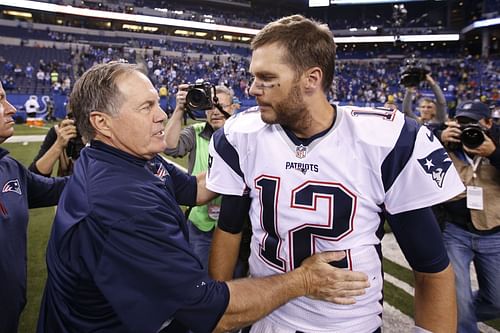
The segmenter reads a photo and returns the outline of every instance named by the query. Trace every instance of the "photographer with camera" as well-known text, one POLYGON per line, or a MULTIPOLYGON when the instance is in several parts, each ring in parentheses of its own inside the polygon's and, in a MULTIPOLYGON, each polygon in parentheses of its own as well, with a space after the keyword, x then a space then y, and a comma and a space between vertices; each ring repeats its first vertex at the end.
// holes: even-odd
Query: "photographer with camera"
POLYGON ((37 154, 28 169, 36 173, 47 177, 51 176, 55 164, 59 161, 59 166, 57 172, 57 176, 66 176, 72 174, 74 161, 78 158, 80 150, 85 146, 78 132, 70 112, 66 119, 62 120, 59 124, 52 127, 47 134, 37 154))
POLYGON ((500 134, 499 127, 493 123, 488 106, 484 103, 468 101, 457 107, 456 120, 446 122, 447 128, 441 132, 440 138, 447 149, 449 156, 467 188, 462 194, 438 206, 441 217, 439 222, 444 222, 443 238, 455 272, 458 309, 458 333, 478 333, 477 322, 500 318, 500 236, 500 207, 497 202, 500 195, 500 134), (476 269, 479 286, 479 291, 471 291, 470 266, 472 261, 476 269))
MULTIPOLYGON (((220 85, 215 87, 215 96, 212 92, 213 87, 209 82, 196 85, 180 84, 176 99, 176 107, 166 126, 166 140, 167 148, 165 152, 168 156, 181 157, 189 153, 188 166, 188 173, 196 175, 207 170, 208 166, 208 145, 213 133, 224 125, 226 118, 233 114, 233 92, 228 88, 220 85), (185 113, 191 113, 197 110, 206 110, 207 121, 193 124, 182 129, 182 121, 185 113), (220 107, 226 114, 221 112, 220 107)), ((187 214, 188 218, 189 242, 207 270, 208 260, 213 231, 217 222, 220 205, 219 197, 206 205, 193 207, 187 214)))
POLYGON ((442 91, 437 82, 432 77, 428 68, 416 66, 415 67, 409 66, 403 73, 401 77, 401 84, 405 86, 406 90, 403 101, 403 111, 405 115, 416 120, 421 124, 427 124, 432 123, 443 124, 447 117, 446 110, 446 100, 442 91), (416 116, 412 109, 412 100, 417 91, 417 86, 424 81, 428 83, 432 90, 436 99, 424 98, 419 99, 418 106, 420 116, 416 116))

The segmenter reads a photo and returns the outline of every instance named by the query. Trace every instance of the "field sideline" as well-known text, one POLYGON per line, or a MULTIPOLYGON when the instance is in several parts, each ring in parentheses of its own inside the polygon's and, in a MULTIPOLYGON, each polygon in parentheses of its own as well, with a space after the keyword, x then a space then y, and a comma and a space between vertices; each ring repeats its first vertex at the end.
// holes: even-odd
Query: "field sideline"
MULTIPOLYGON (((50 228, 55 210, 52 208, 30 209, 30 219, 28 239, 28 304, 21 318, 20 333, 28 333, 35 332, 39 306, 46 277, 45 254, 46 243, 50 232, 50 228)), ((400 326, 407 325, 411 318, 413 311, 413 275, 398 253, 391 250, 390 256, 384 258, 384 270, 385 274, 384 291, 384 300, 391 306, 386 306, 391 314, 384 314, 387 322, 397 322, 392 326, 384 325, 384 332, 402 332, 409 331, 409 327, 400 326)), ((26 166, 30 164, 40 145, 40 140, 50 127, 36 128, 23 125, 16 125, 15 136, 1 146, 10 151, 11 155, 26 166), (26 137, 19 142, 13 142, 22 135, 38 135, 35 142, 30 142, 26 137)), ((500 329, 500 319, 480 326, 482 333, 498 333, 500 329)), ((187 158, 172 160, 185 168, 187 162, 187 158)), ((390 241, 391 246, 385 246, 388 240, 384 239, 384 247, 393 247, 393 241, 390 241)), ((386 256, 386 250, 383 255, 386 256)))

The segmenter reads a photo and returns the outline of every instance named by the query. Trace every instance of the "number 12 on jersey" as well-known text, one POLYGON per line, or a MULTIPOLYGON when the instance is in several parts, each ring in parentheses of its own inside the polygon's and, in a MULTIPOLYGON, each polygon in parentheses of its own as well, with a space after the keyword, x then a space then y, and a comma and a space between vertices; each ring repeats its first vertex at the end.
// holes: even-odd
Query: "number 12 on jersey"
MULTIPOLYGON (((278 201, 280 189, 280 178, 263 174, 255 180, 255 185, 258 191, 261 209, 261 226, 265 233, 259 244, 259 256, 269 265, 285 273, 288 260, 290 271, 300 266, 302 261, 316 252, 316 242, 335 242, 341 240, 353 231, 353 223, 357 200, 356 196, 347 189, 341 183, 316 181, 307 181, 292 190, 290 194, 290 206, 288 207, 278 205, 278 201), (283 245, 283 241, 280 232, 279 209, 286 209, 297 210, 296 216, 300 218, 300 210, 306 210, 314 212, 319 216, 325 216, 323 221, 303 221, 299 220, 292 224, 288 223, 285 225, 293 227, 286 231, 289 243, 288 258, 280 257, 280 250, 283 245), (327 200, 327 212, 320 212, 317 204, 319 200, 327 200)), ((343 260, 331 264, 336 267, 345 268, 351 267, 346 256, 343 260)))

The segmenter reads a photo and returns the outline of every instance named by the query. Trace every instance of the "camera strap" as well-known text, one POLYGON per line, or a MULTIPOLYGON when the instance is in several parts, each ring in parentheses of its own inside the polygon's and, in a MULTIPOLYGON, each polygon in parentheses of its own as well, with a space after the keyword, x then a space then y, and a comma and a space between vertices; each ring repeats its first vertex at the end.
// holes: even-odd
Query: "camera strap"
MULTIPOLYGON (((223 115, 223 116, 227 119, 232 116, 228 113, 229 112, 224 111, 221 105, 219 104, 221 103, 215 102, 214 105, 223 115)), ((216 98, 215 96, 214 100, 216 98)))
POLYGON ((227 118, 231 117, 231 114, 223 110, 223 108, 219 102, 219 100, 216 94, 216 88, 217 87, 213 86, 213 103, 216 108, 220 111, 225 118, 225 119, 229 119, 227 118))
POLYGON ((469 154, 464 153, 466 159, 468 163, 472 166, 473 171, 473 175, 474 181, 477 177, 477 176, 476 172, 478 167, 481 162, 482 158, 481 156, 477 156, 472 159, 472 158, 467 155, 469 154))
POLYGON ((472 184, 467 186, 467 197, 466 195, 467 208, 479 210, 483 210, 483 191, 482 187, 476 186, 476 182, 477 176, 476 172, 478 167, 481 162, 482 158, 481 156, 477 156, 472 159, 466 153, 465 155, 466 159, 468 163, 472 166, 473 171, 473 175, 472 184))

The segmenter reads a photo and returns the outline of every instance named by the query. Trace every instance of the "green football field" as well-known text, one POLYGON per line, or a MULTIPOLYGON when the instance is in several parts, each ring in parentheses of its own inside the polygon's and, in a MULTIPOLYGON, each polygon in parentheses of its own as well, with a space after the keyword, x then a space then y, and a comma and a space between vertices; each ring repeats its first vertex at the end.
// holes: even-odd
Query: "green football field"
MULTIPOLYGON (((19 332, 22 333, 35 333, 39 307, 43 292, 46 276, 45 253, 47 241, 50 233, 51 225, 56 208, 51 208, 30 209, 30 218, 28 236, 28 282, 27 305, 22 315, 19 332)), ((386 281, 384 284, 384 300, 398 309, 405 314, 412 316, 413 310, 413 297, 409 294, 393 284, 386 281)), ((5 143, 1 146, 10 151, 11 155, 26 166, 28 166, 39 149, 41 142, 25 142, 23 143, 5 143)), ((384 272, 411 286, 414 285, 412 272, 405 268, 387 259, 384 259, 384 272)), ((36 135, 45 134, 48 129, 33 128, 23 125, 16 125, 15 131, 16 135, 36 135)), ((187 166, 187 158, 173 159, 173 161, 183 166, 187 166)), ((491 326, 500 331, 500 320, 489 322, 487 323, 491 326)))

